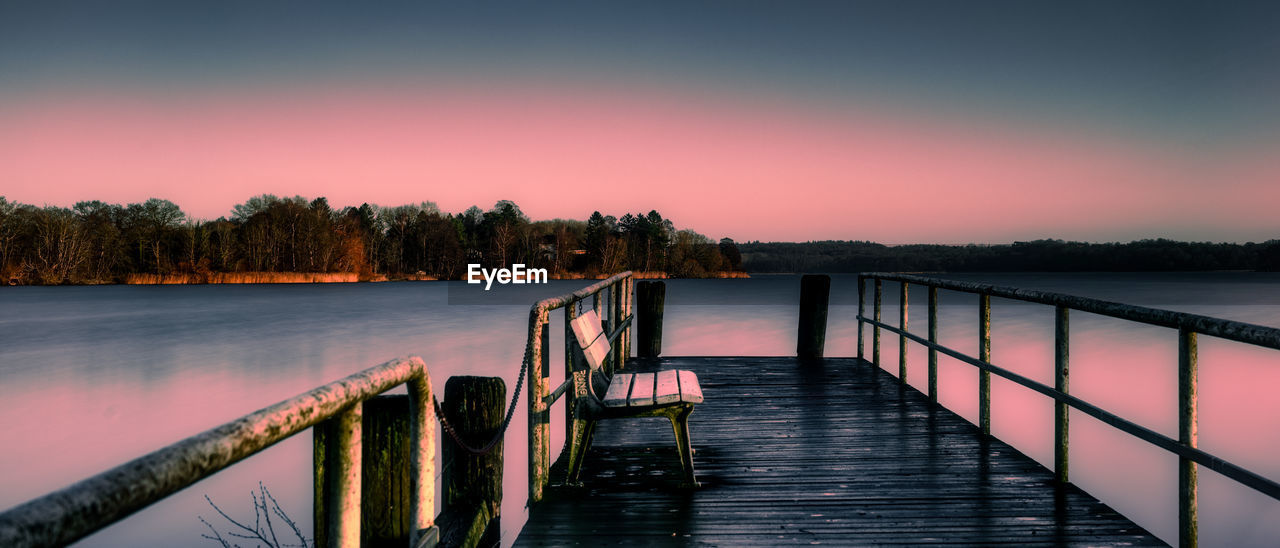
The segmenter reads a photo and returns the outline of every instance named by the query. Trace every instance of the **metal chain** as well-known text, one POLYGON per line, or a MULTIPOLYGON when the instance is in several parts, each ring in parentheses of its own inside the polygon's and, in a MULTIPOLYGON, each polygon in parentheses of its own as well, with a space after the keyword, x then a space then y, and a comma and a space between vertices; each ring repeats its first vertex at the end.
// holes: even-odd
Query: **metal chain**
POLYGON ((503 439, 513 417, 526 375, 531 347, 527 341, 517 382, 505 419, 492 440, 480 448, 476 448, 463 441, 452 425, 448 422, 438 401, 433 393, 432 398, 438 420, 441 424, 442 428, 455 442, 460 448, 473 455, 480 455, 487 454, 503 439))

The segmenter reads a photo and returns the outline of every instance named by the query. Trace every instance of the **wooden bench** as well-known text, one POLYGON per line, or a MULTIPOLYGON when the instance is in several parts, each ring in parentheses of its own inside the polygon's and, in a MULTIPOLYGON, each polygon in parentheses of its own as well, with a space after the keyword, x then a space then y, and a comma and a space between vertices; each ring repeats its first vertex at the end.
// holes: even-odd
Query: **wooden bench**
POLYGON ((600 319, 594 310, 589 310, 571 321, 572 330, 589 367, 582 371, 575 371, 573 385, 575 410, 572 434, 569 439, 568 483, 577 483, 585 454, 590 446, 597 420, 650 417, 666 417, 671 421, 687 486, 696 486, 688 424, 694 405, 704 400, 695 372, 685 370, 670 370, 653 373, 615 373, 608 379, 602 368, 610 353, 610 340, 603 332, 600 319), (596 395, 604 382, 603 397, 596 395))

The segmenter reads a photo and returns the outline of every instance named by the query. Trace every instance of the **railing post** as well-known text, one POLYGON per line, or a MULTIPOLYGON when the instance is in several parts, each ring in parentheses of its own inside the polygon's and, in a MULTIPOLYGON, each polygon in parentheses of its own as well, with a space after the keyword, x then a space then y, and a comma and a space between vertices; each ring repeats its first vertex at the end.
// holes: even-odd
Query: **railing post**
POLYGON ((361 542, 361 526, 362 432, 362 404, 357 402, 330 419, 316 426, 314 436, 314 529, 317 546, 359 547, 361 542))
MULTIPOLYGON (((928 291, 928 339, 930 343, 937 344, 937 288, 933 286, 929 286, 928 291)), ((937 350, 931 347, 928 351, 928 395, 931 403, 937 403, 938 396, 937 377, 937 350)))
POLYGON ((638 322, 637 331, 637 345, 636 352, 638 357, 657 358, 661 353, 664 304, 665 304, 665 282, 658 280, 651 280, 638 282, 636 298, 639 304, 638 312, 633 325, 638 322))
MULTIPOLYGON (((622 310, 621 291, 623 284, 620 280, 611 285, 609 291, 610 314, 612 318, 610 328, 610 332, 618 328, 624 317, 622 310)), ((608 363, 610 369, 610 373, 616 372, 619 368, 621 361, 623 351, 620 344, 614 343, 610 349, 612 356, 608 363)))
MULTIPOLYGON (((990 364, 991 358, 991 334, 990 311, 990 296, 986 294, 979 294, 979 360, 990 364)), ((990 434, 991 430, 990 417, 990 389, 991 385, 990 372, 980 368, 979 375, 979 426, 983 434, 990 434)))
POLYGON ((410 538, 410 546, 417 546, 423 538, 438 538, 438 530, 434 527, 435 501, 436 415, 433 403, 432 383, 430 377, 426 374, 408 383, 409 405, 411 420, 410 445, 412 449, 410 475, 412 486, 411 513, 413 521, 410 538))
MULTIPOLYGON (((571 322, 577 315, 578 301, 574 300, 565 305, 564 322, 564 341, 565 349, 564 372, 564 379, 573 379, 573 372, 577 369, 576 358, 578 345, 572 331, 571 322)), ((573 418, 576 403, 571 396, 565 396, 564 401, 565 437, 570 436, 573 431, 573 418)))
POLYGON ((878 324, 881 321, 882 287, 882 282, 878 277, 874 281, 873 318, 877 325, 873 325, 873 350, 872 348, 873 363, 878 369, 880 365, 880 352, 881 330, 878 324))
MULTIPOLYGON (((625 368, 626 361, 629 359, 631 350, 631 334, 635 326, 635 319, 632 315, 633 321, 620 336, 617 343, 613 345, 618 351, 615 370, 625 368)), ((619 305, 620 311, 620 322, 632 314, 632 292, 634 287, 633 278, 627 277, 620 281, 619 305)))
POLYGON ((528 358, 530 362, 526 381, 528 385, 528 466, 529 488, 528 501, 532 504, 542 500, 544 488, 547 484, 549 476, 550 418, 549 405, 544 401, 550 391, 545 375, 549 370, 550 362, 549 317, 546 310, 539 307, 530 313, 534 317, 533 338, 528 358))
MULTIPOLYGON (((626 280, 626 288, 623 293, 625 306, 624 311, 624 317, 629 316, 633 316, 634 312, 633 296, 634 294, 634 277, 628 277, 626 280)), ((624 339, 622 350, 622 359, 619 360, 619 364, 625 366, 626 361, 630 358, 632 347, 632 334, 635 327, 632 326, 627 328, 622 336, 624 339)))
POLYGON ((825 336, 827 323, 830 286, 830 275, 804 275, 801 279, 801 285, 797 339, 797 356, 801 358, 822 358, 824 354, 825 336))
MULTIPOLYGON (((906 282, 900 282, 900 329, 905 333, 908 328, 908 306, 909 284, 906 282)), ((907 384, 907 339, 905 335, 900 334, 899 355, 899 383, 904 385, 907 384)))
POLYGON ((864 335, 863 331, 864 323, 862 318, 864 317, 864 308, 865 278, 859 274, 857 285, 858 290, 857 333, 857 357, 860 361, 864 359, 864 335))
MULTIPOLYGON (((1186 446, 1194 448, 1198 446, 1197 387, 1198 352, 1197 333, 1181 326, 1179 333, 1179 441, 1186 446)), ((1194 547, 1198 545, 1197 486, 1197 463, 1185 457, 1179 457, 1179 545, 1184 548, 1194 547)))
MULTIPOLYGON (((1057 306, 1055 317, 1055 389, 1063 393, 1069 393, 1069 309, 1063 306, 1057 306)), ((1056 479, 1063 484, 1069 482, 1069 408, 1066 402, 1055 400, 1055 467, 1056 479)))

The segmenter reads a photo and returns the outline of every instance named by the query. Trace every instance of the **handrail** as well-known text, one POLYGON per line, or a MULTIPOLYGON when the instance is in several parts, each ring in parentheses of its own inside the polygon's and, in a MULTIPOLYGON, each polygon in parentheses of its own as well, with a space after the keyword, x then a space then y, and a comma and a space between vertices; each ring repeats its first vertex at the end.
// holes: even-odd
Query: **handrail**
MULTIPOLYGON (((395 359, 309 391, 188 438, 0 514, 0 546, 61 546, 82 538, 274 444, 328 420, 353 420, 358 426, 361 402, 402 384, 409 384, 412 461, 411 467, 413 532, 410 545, 416 545, 418 536, 432 527, 434 518, 435 435, 431 380, 425 363, 419 356, 395 359)), ((359 460, 355 462, 354 486, 347 480, 339 488, 349 495, 354 488, 354 505, 339 507, 329 539, 342 546, 360 545, 359 460)), ((359 438, 342 450, 360 452, 359 438)))
POLYGON ((1195 314, 1138 306, 1064 294, 892 273, 863 273, 858 276, 858 357, 863 357, 863 323, 873 326, 873 364, 880 366, 880 330, 885 329, 900 336, 899 381, 905 383, 906 341, 910 340, 929 348, 929 398, 937 403, 936 354, 940 352, 978 368, 983 378, 979 390, 979 423, 985 434, 990 432, 989 375, 993 373, 1055 400, 1055 470, 1060 481, 1068 482, 1068 407, 1076 409, 1120 430, 1179 456, 1179 536, 1181 546, 1195 546, 1198 538, 1197 495, 1197 464, 1280 501, 1280 483, 1197 448, 1197 333, 1280 350, 1280 329, 1195 314), (1179 330, 1179 436, 1176 440, 1135 423, 1069 394, 1069 313, 1071 309, 1179 330), (1055 306, 1055 387, 1051 387, 990 363, 990 296, 1055 306), (937 343, 937 288, 979 295, 980 347, 982 356, 974 358, 937 343), (928 311, 929 323, 927 339, 906 331, 908 288, 911 283, 929 288, 928 311), (895 327, 881 321, 882 281, 901 282, 901 326, 895 327), (864 317, 865 282, 868 278, 874 281, 874 319, 864 317))
MULTIPOLYGON (((632 271, 627 271, 610 277, 573 292, 541 300, 531 306, 529 318, 525 359, 529 365, 527 370, 529 426, 529 505, 539 502, 549 481, 549 471, 552 464, 550 454, 550 408, 571 386, 576 346, 569 322, 577 316, 578 304, 590 298, 594 309, 606 323, 605 328, 611 335, 611 339, 620 338, 622 342, 611 346, 612 358, 608 360, 615 368, 624 366, 630 347, 631 298, 634 282, 632 271), (565 382, 552 391, 548 381, 550 359, 549 312, 561 308, 565 308, 565 382)), ((566 423, 571 422, 573 410, 571 405, 566 405, 566 423)), ((566 424, 566 433, 572 428, 566 424)))
POLYGON ((937 279, 914 275, 890 273, 864 273, 858 277, 911 283, 952 290, 1049 305, 1059 306, 1096 314, 1170 328, 1185 329, 1220 338, 1276 349, 1280 349, 1280 329, 1242 322, 1189 313, 1140 306, 1064 294, 969 282, 937 279))

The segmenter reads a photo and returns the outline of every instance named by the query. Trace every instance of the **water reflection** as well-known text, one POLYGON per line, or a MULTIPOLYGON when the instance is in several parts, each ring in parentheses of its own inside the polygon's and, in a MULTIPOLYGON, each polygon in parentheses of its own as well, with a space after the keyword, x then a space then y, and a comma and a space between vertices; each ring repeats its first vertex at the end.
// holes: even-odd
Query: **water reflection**
MULTIPOLYGON (((438 388, 450 374, 500 375, 513 388, 524 343, 528 305, 484 306, 450 304, 445 283, 390 283, 386 284, 255 286, 7 288, 0 291, 0 415, 5 443, 0 456, 0 507, 11 506, 231 419, 396 356, 415 354, 426 357, 438 388)), ((794 355, 798 276, 764 276, 750 280, 668 281, 664 355, 794 355)), ((1072 393, 1166 435, 1176 434, 1176 340, 1171 331, 1076 312, 1072 314, 1072 393)), ((1280 477, 1280 404, 1269 392, 1280 380, 1280 353, 1203 337, 1200 342, 1200 447, 1273 478, 1280 477)), ((195 516, 213 517, 203 494, 240 516, 251 516, 249 493, 262 480, 303 528, 311 528, 310 436, 304 433, 87 539, 85 545, 171 546, 197 543, 204 528, 195 516)), ((1280 278, 1267 275, 970 275, 970 279, 1047 289, 1280 326, 1280 278)), ((1072 480, 1166 540, 1176 538, 1175 457, 1080 414, 1072 413, 1072 480)), ((1201 537, 1205 544, 1263 544, 1280 536, 1280 503, 1201 470, 1201 537)), ((993 298, 993 361, 1040 382, 1052 384, 1052 309, 993 298)), ((1047 466, 1052 466, 1052 407, 1047 399, 998 378, 993 380, 993 429, 995 434, 1047 466)), ((508 538, 523 524, 526 485, 525 414, 517 411, 508 440, 503 527, 508 538)), ((835 276, 826 353, 830 356, 856 355, 856 277, 835 276)), ((976 356, 976 297, 943 291, 939 313, 941 342, 976 356)), ((977 373, 970 365, 939 357, 940 402, 972 421, 976 419, 977 373)), ((908 352, 910 384, 925 391, 927 352, 913 343, 908 352)), ((911 332, 925 334, 925 291, 911 294, 911 332)), ((897 336, 884 335, 882 360, 888 370, 897 373, 897 336)), ((896 323, 896 287, 885 284, 885 317, 896 323)), ((563 443, 562 406, 553 409, 553 444, 563 443)), ((553 315, 552 349, 564 348, 559 315, 553 315)), ((547 296, 582 287, 581 281, 551 284, 547 296)), ((553 351, 552 384, 563 376, 558 353, 553 351)))

